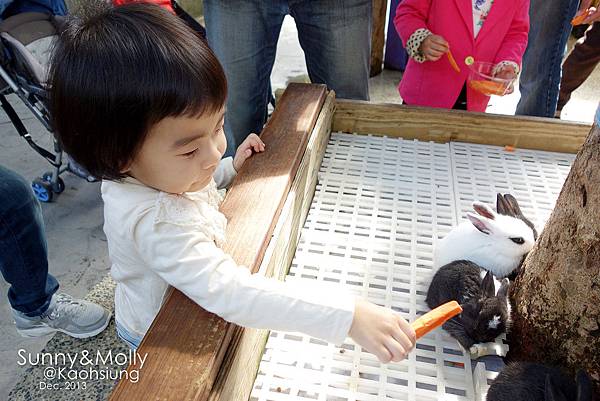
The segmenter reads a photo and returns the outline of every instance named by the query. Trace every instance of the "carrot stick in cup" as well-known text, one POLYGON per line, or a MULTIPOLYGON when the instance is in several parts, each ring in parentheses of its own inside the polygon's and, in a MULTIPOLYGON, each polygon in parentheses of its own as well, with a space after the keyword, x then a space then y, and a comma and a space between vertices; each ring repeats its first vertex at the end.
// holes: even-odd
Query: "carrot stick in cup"
POLYGON ((432 310, 414 321, 411 325, 415 331, 417 338, 420 338, 432 330, 446 322, 448 320, 462 312, 461 306, 455 301, 450 301, 432 310))
POLYGON ((458 73, 460 73, 460 69, 453 56, 450 50, 448 50, 447 54, 446 52, 449 61, 453 69, 458 73))

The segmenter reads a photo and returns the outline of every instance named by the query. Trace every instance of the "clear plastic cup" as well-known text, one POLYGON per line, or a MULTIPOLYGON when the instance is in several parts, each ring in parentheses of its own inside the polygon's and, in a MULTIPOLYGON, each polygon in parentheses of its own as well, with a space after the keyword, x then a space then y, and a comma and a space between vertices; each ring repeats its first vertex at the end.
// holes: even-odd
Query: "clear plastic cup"
POLYGON ((471 88, 485 95, 489 96, 493 95, 500 96, 504 96, 517 78, 508 79, 500 78, 494 76, 494 70, 495 64, 487 62, 476 62, 469 66, 470 72, 469 70, 468 84, 471 88))

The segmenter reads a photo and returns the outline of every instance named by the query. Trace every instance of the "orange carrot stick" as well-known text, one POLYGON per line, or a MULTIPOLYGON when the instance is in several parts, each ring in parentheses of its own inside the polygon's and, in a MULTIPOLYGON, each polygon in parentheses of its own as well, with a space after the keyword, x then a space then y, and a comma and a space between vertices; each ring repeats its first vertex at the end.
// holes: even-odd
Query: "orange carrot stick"
POLYGON ((573 18, 571 22, 571 25, 574 26, 581 25, 588 15, 587 12, 584 12, 584 13, 580 15, 573 18))
POLYGON ((572 19, 571 24, 573 26, 581 25, 587 17, 593 13, 593 10, 591 9, 587 9, 580 15, 576 16, 572 19))
POLYGON ((453 69, 458 73, 460 73, 460 69, 453 56, 450 50, 448 50, 447 54, 446 52, 449 61, 453 69))
POLYGON ((500 96, 504 95, 507 89, 505 85, 501 82, 480 80, 469 80, 469 86, 475 90, 479 92, 488 96, 494 95, 498 95, 500 96))
POLYGON ((416 333, 416 337, 419 338, 423 336, 432 330, 446 322, 448 320, 462 312, 461 306, 455 301, 450 301, 436 308, 417 319, 411 324, 416 333))

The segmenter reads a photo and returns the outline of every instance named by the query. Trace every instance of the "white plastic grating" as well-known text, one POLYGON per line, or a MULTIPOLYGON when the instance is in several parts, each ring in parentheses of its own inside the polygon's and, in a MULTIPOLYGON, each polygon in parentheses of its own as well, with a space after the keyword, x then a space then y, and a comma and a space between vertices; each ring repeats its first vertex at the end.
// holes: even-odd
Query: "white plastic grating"
POLYGON ((466 218, 466 212, 472 209, 471 204, 473 200, 479 200, 495 206, 497 192, 514 194, 525 216, 529 218, 540 231, 549 217, 575 156, 576 155, 521 149, 517 149, 513 152, 507 152, 502 148, 494 146, 465 144, 456 142, 450 144, 452 155, 454 183, 454 196, 459 206, 459 217, 466 218))
POLYGON ((484 362, 478 362, 475 367, 473 372, 475 388, 475 392, 476 396, 475 401, 486 401, 486 396, 489 389, 491 383, 497 376, 499 372, 487 371, 484 362))
MULTIPOLYGON (((543 210, 551 209, 573 157, 544 152, 518 151, 505 156, 500 148, 465 144, 439 144, 392 138, 332 133, 319 174, 319 180, 314 197, 287 280, 304 279, 326 281, 349 287, 355 293, 377 304, 392 308, 411 321, 429 310, 424 299, 432 274, 432 254, 435 240, 444 236, 474 199, 492 201, 496 190, 514 193, 527 215, 537 222, 545 215, 543 210), (527 182, 508 175, 505 169, 512 172, 527 171, 527 182), (551 193, 544 199, 536 188, 547 188, 551 193), (482 173, 472 177, 468 174, 470 169, 482 173), (486 180, 484 185, 475 184, 480 179, 486 180), (503 168, 503 158, 510 160, 503 168), (535 190, 528 188, 533 183, 537 185, 535 190), (553 181, 543 182, 549 176, 553 181)), ((340 347, 297 333, 271 332, 262 359, 251 397, 254 401, 307 400, 348 401, 373 400, 474 400, 476 396, 470 357, 464 354, 457 342, 442 330, 436 330, 418 341, 416 350, 402 363, 380 364, 375 356, 363 351, 349 339, 340 347)))

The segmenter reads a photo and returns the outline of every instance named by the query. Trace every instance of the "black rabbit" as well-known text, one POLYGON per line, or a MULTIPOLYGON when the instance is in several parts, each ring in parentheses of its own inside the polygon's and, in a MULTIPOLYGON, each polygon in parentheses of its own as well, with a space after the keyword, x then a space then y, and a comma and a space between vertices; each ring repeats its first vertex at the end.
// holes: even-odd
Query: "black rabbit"
POLYGON ((495 286, 496 281, 492 273, 487 272, 475 263, 463 260, 458 260, 443 266, 437 271, 429 287, 426 300, 428 306, 432 309, 448 301, 455 300, 462 306, 463 312, 444 324, 443 328, 459 341, 467 352, 474 343, 491 342, 499 335, 506 331, 510 324, 510 307, 507 296, 509 285, 509 279, 503 279, 497 294, 495 286))
POLYGON ((592 401, 592 388, 591 379, 585 371, 580 370, 577 374, 576 383, 570 378, 565 375, 557 368, 534 363, 520 362, 507 365, 492 383, 487 394, 486 401, 592 401))

